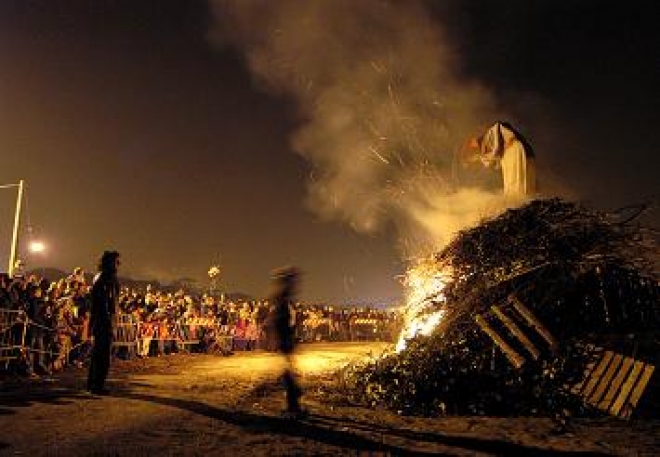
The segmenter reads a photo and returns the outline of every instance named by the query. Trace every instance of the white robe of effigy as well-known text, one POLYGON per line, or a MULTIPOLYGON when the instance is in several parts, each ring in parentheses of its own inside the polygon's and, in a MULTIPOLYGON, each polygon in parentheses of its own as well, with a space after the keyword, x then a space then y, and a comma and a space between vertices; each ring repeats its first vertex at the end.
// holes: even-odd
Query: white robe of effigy
POLYGON ((517 137, 516 133, 498 121, 486 132, 481 143, 481 155, 485 164, 499 163, 502 172, 503 184, 503 191, 506 196, 514 197, 533 196, 536 192, 536 178, 534 158, 532 151, 528 151, 522 141, 517 137))

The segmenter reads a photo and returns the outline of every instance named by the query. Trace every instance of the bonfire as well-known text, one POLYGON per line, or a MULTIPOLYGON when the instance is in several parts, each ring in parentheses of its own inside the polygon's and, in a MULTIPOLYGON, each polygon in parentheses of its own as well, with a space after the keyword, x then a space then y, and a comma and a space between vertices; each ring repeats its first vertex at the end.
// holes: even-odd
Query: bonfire
MULTIPOLYGON (((654 367, 660 345, 660 288, 658 280, 658 251, 653 232, 638 225, 635 217, 642 211, 612 214, 600 213, 560 199, 534 201, 458 234, 445 249, 411 267, 406 278, 408 304, 405 327, 394 352, 363 366, 347 368, 342 378, 343 393, 352 401, 373 406, 384 406, 406 413, 433 415, 450 413, 465 414, 599 414, 603 411, 580 395, 585 374, 594 363, 594 348, 616 350, 620 360, 632 360, 630 366, 654 367)), ((612 377, 624 379, 624 375, 613 372, 612 377)), ((652 391, 645 396, 654 399, 652 391)))

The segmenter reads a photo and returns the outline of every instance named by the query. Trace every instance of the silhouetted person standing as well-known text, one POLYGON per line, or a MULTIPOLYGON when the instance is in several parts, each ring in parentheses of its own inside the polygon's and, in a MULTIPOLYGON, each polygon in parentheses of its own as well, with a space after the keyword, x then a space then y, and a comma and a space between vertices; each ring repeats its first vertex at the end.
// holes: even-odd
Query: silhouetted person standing
POLYGON ((105 386, 105 381, 109 370, 113 329, 113 321, 116 309, 119 292, 119 285, 117 277, 117 271, 119 264, 119 253, 115 251, 105 251, 100 259, 99 272, 94 279, 91 291, 91 307, 90 326, 93 338, 93 344, 90 363, 87 388, 92 394, 103 395, 109 393, 105 386))
POLYGON ((270 300, 271 306, 270 327, 273 334, 276 349, 282 353, 285 357, 286 364, 282 378, 286 393, 287 408, 285 413, 293 418, 302 416, 304 412, 300 405, 299 399, 302 395, 302 390, 297 382, 293 361, 293 356, 295 349, 295 323, 292 309, 297 286, 300 274, 299 270, 293 267, 287 267, 276 270, 273 275, 274 291, 270 300))

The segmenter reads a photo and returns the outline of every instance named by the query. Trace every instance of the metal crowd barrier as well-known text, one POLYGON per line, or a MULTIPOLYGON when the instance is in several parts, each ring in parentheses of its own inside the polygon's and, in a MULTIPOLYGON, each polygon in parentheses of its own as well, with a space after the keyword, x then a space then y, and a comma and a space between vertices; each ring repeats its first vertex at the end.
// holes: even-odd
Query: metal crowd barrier
POLYGON ((378 319, 370 318, 355 318, 350 321, 349 326, 349 335, 351 341, 387 341, 391 338, 384 322, 378 319))
POLYGON ((204 336, 204 329, 208 324, 212 325, 216 322, 206 322, 196 318, 191 319, 181 320, 177 323, 177 328, 176 332, 179 337, 178 346, 179 349, 184 352, 189 352, 200 345, 204 336))
POLYGON ((138 345, 140 325, 139 319, 135 316, 131 314, 117 314, 115 317, 115 322, 113 328, 113 343, 112 341, 113 352, 116 353, 122 348, 126 351, 127 357, 132 358, 138 354, 138 345))
MULTIPOLYGON (((123 351, 129 359, 138 355, 149 356, 152 341, 157 341, 160 353, 164 352, 166 343, 172 343, 172 348, 179 352, 188 352, 197 349, 210 353, 227 354, 235 350, 241 350, 267 347, 267 340, 263 331, 259 328, 255 339, 239 333, 235 335, 236 327, 231 325, 221 325, 218 318, 193 318, 181 319, 175 322, 142 322, 137 316, 130 314, 116 314, 114 323, 112 348, 115 355, 123 351)), ((40 325, 29 320, 24 311, 1 309, 0 314, 0 361, 8 366, 11 361, 32 354, 47 354, 52 358, 62 358, 61 352, 53 351, 51 346, 37 347, 36 339, 30 337, 32 329, 41 331, 47 334, 58 330, 40 325)), ((387 325, 377 319, 365 318, 353 319, 346 328, 328 318, 317 317, 301 323, 298 336, 304 341, 316 341, 349 340, 353 341, 388 340, 389 333, 386 329, 387 325)), ((66 359, 61 361, 68 365, 71 351, 80 349, 81 345, 89 344, 87 333, 83 328, 81 342, 67 349, 66 359)))
POLYGON ((306 342, 325 341, 330 341, 335 333, 335 326, 330 318, 313 317, 305 319, 302 323, 301 336, 302 341, 306 342))
POLYGON ((156 342, 159 353, 164 353, 168 342, 178 347, 179 336, 177 330, 177 324, 164 321, 149 321, 147 322, 137 321, 137 352, 141 357, 148 357, 151 351, 152 342, 156 342))
POLYGON ((21 351, 25 348, 25 344, 27 327, 27 317, 23 311, 7 310, 0 310, 0 361, 4 361, 7 366, 11 360, 19 358, 21 351))
POLYGON ((230 334, 228 326, 220 325, 219 320, 212 318, 191 318, 169 323, 161 321, 145 322, 140 321, 137 317, 129 314, 118 314, 116 318, 114 333, 113 348, 117 351, 121 348, 125 348, 129 357, 136 355, 147 357, 151 351, 152 342, 156 342, 160 353, 164 352, 166 343, 172 343, 178 352, 189 352, 197 348, 203 348, 210 352, 219 352, 226 353, 231 352, 233 338, 230 334))
POLYGON ((179 351, 188 352, 196 348, 204 348, 206 352, 227 354, 231 352, 233 348, 233 337, 230 331, 230 327, 226 325, 221 325, 219 319, 213 318, 191 318, 182 320, 177 323, 178 345, 179 351))

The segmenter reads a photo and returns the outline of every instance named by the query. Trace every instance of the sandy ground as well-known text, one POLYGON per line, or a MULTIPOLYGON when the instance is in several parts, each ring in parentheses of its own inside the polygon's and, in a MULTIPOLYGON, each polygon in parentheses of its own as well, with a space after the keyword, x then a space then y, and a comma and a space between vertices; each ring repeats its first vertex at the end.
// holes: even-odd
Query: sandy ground
POLYGON ((90 396, 83 391, 85 371, 72 369, 52 380, 18 383, 5 379, 0 385, 0 455, 53 456, 114 455, 118 456, 221 455, 239 456, 260 455, 522 455, 586 454, 597 455, 660 455, 660 422, 624 422, 616 419, 572 420, 565 428, 550 419, 526 418, 448 417, 438 419, 403 417, 391 412, 354 407, 342 407, 325 402, 315 389, 330 371, 348 360, 381 351, 383 344, 334 343, 303 346, 298 356, 298 366, 307 392, 304 401, 311 414, 305 420, 295 421, 282 417, 283 393, 276 380, 282 363, 277 355, 264 352, 238 353, 229 357, 189 354, 113 363, 109 385, 113 393, 107 397, 90 396))

